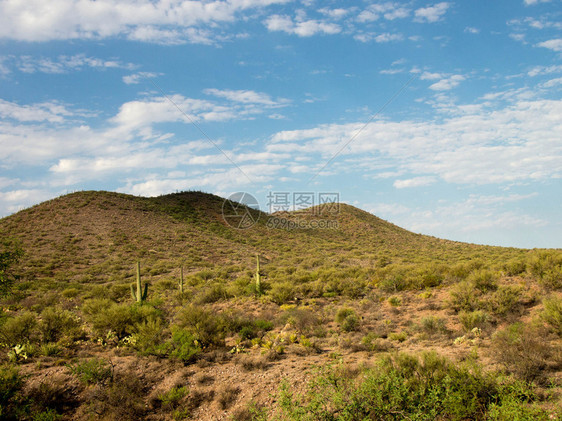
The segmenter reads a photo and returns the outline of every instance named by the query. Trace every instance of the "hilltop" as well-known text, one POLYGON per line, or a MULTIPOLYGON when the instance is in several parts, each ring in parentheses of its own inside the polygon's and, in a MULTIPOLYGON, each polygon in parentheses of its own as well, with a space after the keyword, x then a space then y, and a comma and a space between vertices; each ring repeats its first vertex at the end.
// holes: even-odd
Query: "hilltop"
POLYGON ((343 264, 351 264, 374 268, 382 263, 420 263, 426 261, 461 262, 476 258, 485 252, 488 259, 496 257, 506 259, 523 255, 527 251, 472 245, 438 239, 409 232, 366 212, 346 204, 339 204, 337 210, 323 211, 322 207, 272 215, 250 209, 257 223, 248 229, 236 229, 228 225, 222 214, 224 199, 214 195, 198 192, 185 192, 150 198, 107 192, 87 191, 66 195, 35 206, 0 220, 0 232, 20 240, 27 254, 23 270, 35 278, 44 276, 48 278, 64 273, 65 280, 82 282, 89 279, 97 281, 126 279, 135 261, 140 260, 148 267, 158 266, 158 275, 168 274, 181 266, 193 271, 217 265, 241 265, 252 268, 256 253, 268 256, 275 263, 278 259, 295 267, 306 266, 306 261, 321 261, 320 265, 337 258, 343 264), (335 224, 336 228, 310 228, 310 220, 335 224), (269 220, 291 221, 272 228, 269 220), (289 222, 305 222, 304 228, 295 228, 289 222))
MULTIPOLYGON (((14 419, 32 419, 33 410, 48 419, 161 419, 301 419, 320 403, 328 420, 341 404, 354 414, 353 396, 363 402, 360 388, 401 379, 384 393, 403 393, 410 398, 387 395, 378 398, 396 403, 397 407, 361 406, 365 418, 390 419, 398 413, 421 419, 503 419, 518 416, 522 419, 554 419, 562 405, 562 252, 555 250, 528 250, 467 244, 416 234, 347 204, 328 204, 298 211, 269 214, 248 208, 253 225, 247 229, 234 229, 223 216, 224 198, 200 192, 185 192, 149 198, 107 192, 85 191, 56 198, 0 220, 0 233, 20 244, 25 255, 12 270, 19 275, 10 295, 0 300, 0 354, 8 365, 0 366, 1 391, 1 411, 14 419), (141 263, 141 284, 149 283, 146 301, 134 303, 130 285, 135 282, 136 261, 141 263), (260 256, 260 284, 256 283, 256 255, 260 256), (303 400, 297 397, 315 384, 314 392, 303 400), (452 400, 441 398, 426 406, 442 392, 452 400), (344 383, 328 382, 335 375, 344 383), (178 290, 183 273, 183 292, 178 290)), ((372 397, 387 389, 377 386, 368 393, 372 397)))

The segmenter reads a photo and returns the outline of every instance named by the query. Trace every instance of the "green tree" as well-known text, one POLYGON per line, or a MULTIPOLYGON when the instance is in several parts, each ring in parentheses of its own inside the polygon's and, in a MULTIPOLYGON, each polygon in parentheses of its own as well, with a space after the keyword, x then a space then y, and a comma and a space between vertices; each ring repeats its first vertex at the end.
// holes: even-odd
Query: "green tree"
POLYGON ((7 238, 0 238, 0 297, 7 295, 10 289, 17 277, 13 272, 14 265, 21 259, 23 252, 19 244, 14 240, 7 238))

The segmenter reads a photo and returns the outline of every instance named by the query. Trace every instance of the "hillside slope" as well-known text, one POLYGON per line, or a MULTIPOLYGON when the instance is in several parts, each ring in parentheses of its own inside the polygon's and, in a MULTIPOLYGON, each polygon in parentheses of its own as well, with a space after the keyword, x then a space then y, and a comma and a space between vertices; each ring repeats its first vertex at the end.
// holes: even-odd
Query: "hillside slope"
POLYGON ((269 214, 249 209, 254 225, 244 231, 231 227, 223 217, 224 199, 198 191, 147 198, 115 193, 89 191, 70 194, 38 205, 0 220, 0 234, 20 243, 25 255, 12 271, 20 275, 9 296, 0 298, 0 419, 203 420, 338 419, 340 413, 363 414, 359 419, 500 419, 551 420, 562 416, 562 250, 527 250, 460 243, 412 233, 350 205, 327 205, 299 211, 269 214), (148 285, 146 300, 137 303, 132 297, 138 261, 141 282, 148 285), (256 283, 256 254, 260 260, 260 278, 256 283), (378 405, 375 396, 392 406, 378 405))

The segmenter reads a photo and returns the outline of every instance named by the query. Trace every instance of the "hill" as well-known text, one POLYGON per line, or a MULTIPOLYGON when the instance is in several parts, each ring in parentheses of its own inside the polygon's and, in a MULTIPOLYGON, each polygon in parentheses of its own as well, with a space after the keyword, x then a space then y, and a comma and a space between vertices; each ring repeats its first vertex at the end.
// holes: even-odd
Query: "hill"
MULTIPOLYGON (((232 226, 232 204, 217 196, 199 192, 185 192, 150 198, 107 192, 85 191, 59 197, 0 220, 0 234, 19 243, 25 255, 12 270, 20 276, 10 295, 0 300, 0 350, 8 365, 0 366, 2 389, 1 413, 17 419, 32 419, 33 410, 45 417, 121 419, 302 419, 321 403, 329 420, 342 404, 353 413, 353 396, 366 386, 361 379, 377 384, 399 375, 407 396, 418 396, 419 401, 404 401, 395 396, 378 396, 383 401, 403 402, 384 413, 379 405, 362 406, 364 418, 389 419, 399 413, 420 419, 484 419, 517 415, 522 419, 548 419, 560 415, 562 367, 562 253, 557 250, 526 250, 459 243, 413 233, 347 204, 327 204, 299 211, 268 214, 247 208, 252 227, 238 230, 232 226), (146 302, 134 303, 130 291, 136 277, 136 261, 141 263, 141 284, 149 283, 146 302), (442 399, 430 405, 440 411, 438 416, 422 405, 446 389, 461 405, 442 399), (256 255, 260 256, 260 283, 256 283, 256 255), (303 400, 295 397, 309 388, 315 392, 303 400), (328 379, 335 375, 345 381, 331 386, 328 379), (460 378, 457 386, 443 384, 442 380, 460 378), (334 367, 319 374, 313 367, 334 367), (419 381, 435 389, 417 388, 419 381), (314 395, 324 396, 324 402, 315 402, 314 395)), ((378 387, 368 392, 375 397, 382 389, 378 387)))

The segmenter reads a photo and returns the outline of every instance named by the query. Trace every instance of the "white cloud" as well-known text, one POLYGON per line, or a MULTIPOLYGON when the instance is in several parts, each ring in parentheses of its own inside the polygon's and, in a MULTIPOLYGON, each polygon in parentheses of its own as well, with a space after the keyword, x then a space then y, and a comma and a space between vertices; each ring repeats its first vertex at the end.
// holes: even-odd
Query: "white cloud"
POLYGON ((52 123, 62 123, 66 117, 73 115, 73 113, 65 108, 65 106, 55 101, 23 106, 0 99, 0 117, 7 119, 12 119, 21 122, 40 122, 44 121, 52 123))
POLYGON ((136 84, 140 83, 141 80, 150 78, 154 78, 162 74, 158 73, 150 72, 139 72, 134 74, 123 76, 122 80, 126 84, 130 85, 131 84, 136 84))
POLYGON ((533 5, 541 3, 546 3, 552 1, 550 0, 524 0, 524 4, 528 6, 529 5, 533 5))
POLYGON ((562 52, 562 38, 556 38, 558 39, 553 39, 538 43, 537 45, 541 47, 547 48, 554 51, 558 52, 562 52))
POLYGON ((25 73, 37 73, 62 74, 74 71, 84 70, 85 68, 102 69, 100 70, 115 68, 131 70, 138 67, 131 63, 122 63, 121 61, 113 59, 104 59, 88 56, 84 54, 76 54, 71 56, 61 55, 55 58, 36 57, 27 55, 17 56, 8 56, 3 58, 7 66, 14 67, 25 73))
POLYGON ((469 27, 465 27, 464 32, 467 33, 473 34, 477 34, 481 31, 477 28, 468 26, 469 27))
POLYGON ((557 86, 562 85, 562 77, 558 78, 557 78, 549 80, 548 81, 541 84, 541 87, 546 88, 552 88, 557 86))
POLYGON ((453 75, 440 80, 433 84, 428 88, 437 91, 441 91, 450 90, 454 88, 460 84, 460 82, 464 81, 465 77, 461 75, 453 75))
POLYGON ((375 21, 382 17, 387 20, 394 20, 408 17, 411 10, 403 6, 398 2, 384 2, 382 3, 377 3, 369 5, 367 8, 360 12, 357 18, 358 22, 362 23, 375 21))
POLYGON ((315 20, 305 20, 299 17, 294 21, 291 17, 284 15, 272 15, 267 18, 264 23, 269 31, 280 31, 300 36, 301 37, 308 37, 319 33, 324 34, 336 34, 341 32, 341 27, 334 23, 315 20))
POLYGON ((361 42, 367 42, 374 41, 377 43, 386 43, 396 41, 400 41, 404 38, 402 34, 398 33, 390 34, 392 33, 383 33, 379 34, 371 33, 361 33, 363 34, 358 34, 354 36, 354 40, 355 39, 361 42))
MULTIPOLYGON (((388 121, 375 121, 364 129, 331 166, 335 172, 348 172, 360 168, 363 173, 371 171, 377 175, 380 164, 391 165, 396 170, 422 177, 435 177, 450 183, 474 185, 546 180, 562 178, 562 142, 559 135, 562 130, 562 101, 546 100, 523 100, 516 98, 507 99, 512 104, 502 107, 488 108, 484 105, 465 108, 465 112, 459 114, 457 110, 444 110, 448 114, 443 121, 406 121, 399 123, 388 121)), ((268 147, 272 150, 283 151, 285 147, 298 153, 322 157, 321 161, 326 161, 340 149, 344 139, 350 139, 363 124, 324 125, 312 129, 280 132, 273 136, 268 147)))
POLYGON ((352 11, 349 9, 341 8, 331 9, 325 8, 324 8, 317 10, 321 13, 333 19, 337 20, 341 19, 350 13, 352 11))
POLYGON ((436 183, 436 178, 432 176, 419 176, 421 177, 416 177, 409 179, 397 180, 393 183, 394 187, 400 189, 405 188, 418 187, 427 186, 436 183))
POLYGON ((443 16, 451 5, 447 2, 441 2, 429 7, 421 8, 415 10, 415 21, 420 22, 427 22, 431 23, 439 21, 443 16))
POLYGON ((273 100, 268 94, 252 91, 254 90, 222 90, 211 88, 213 89, 204 89, 205 94, 228 99, 231 101, 246 104, 257 104, 269 106, 277 106, 289 103, 288 99, 283 99, 273 100))
POLYGON ((527 74, 532 77, 549 74, 556 73, 561 73, 562 71, 562 65, 553 65, 549 66, 536 66, 529 70, 527 74))
POLYGON ((197 42, 202 40, 198 34, 187 30, 199 26, 211 27, 215 24, 234 22, 240 13, 249 10, 262 8, 274 4, 285 3, 291 0, 234 0, 224 1, 220 0, 200 1, 132 0, 124 2, 117 0, 51 0, 47 2, 40 0, 10 0, 0 2, 0 38, 26 41, 41 42, 53 40, 82 39, 101 39, 111 37, 124 37, 137 40, 162 43, 197 42))

